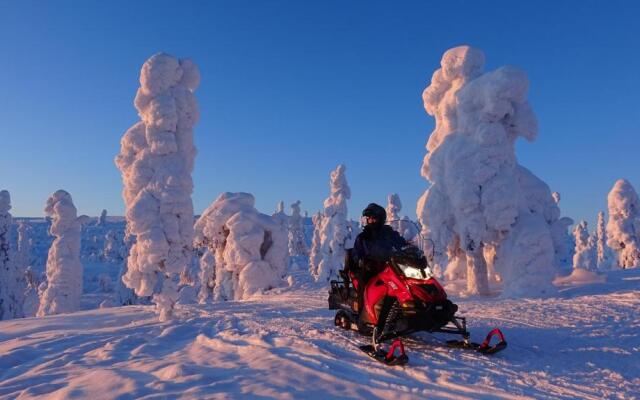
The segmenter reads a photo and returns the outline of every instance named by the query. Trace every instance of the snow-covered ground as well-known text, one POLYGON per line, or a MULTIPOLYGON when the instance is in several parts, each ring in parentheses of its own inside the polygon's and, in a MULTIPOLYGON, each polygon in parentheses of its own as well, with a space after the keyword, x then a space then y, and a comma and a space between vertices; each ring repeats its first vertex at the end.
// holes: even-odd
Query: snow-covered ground
MULTIPOLYGON (((492 358, 471 352, 446 348, 441 345, 442 336, 421 335, 419 340, 407 340, 410 363, 403 367, 386 367, 363 354, 356 348, 366 340, 354 332, 343 331, 333 326, 333 313, 326 308, 326 288, 305 284, 274 290, 249 300, 221 302, 205 306, 180 305, 174 321, 160 322, 150 305, 98 309, 54 316, 0 321, 0 399, 52 398, 57 399, 86 398, 306 398, 534 398, 567 399, 638 398, 640 393, 640 269, 609 272, 605 283, 563 287, 557 297, 543 300, 486 298, 454 299, 469 321, 473 339, 478 340, 492 327, 499 326, 505 332, 509 347, 492 358)), ((302 270, 296 280, 304 283, 302 270)))

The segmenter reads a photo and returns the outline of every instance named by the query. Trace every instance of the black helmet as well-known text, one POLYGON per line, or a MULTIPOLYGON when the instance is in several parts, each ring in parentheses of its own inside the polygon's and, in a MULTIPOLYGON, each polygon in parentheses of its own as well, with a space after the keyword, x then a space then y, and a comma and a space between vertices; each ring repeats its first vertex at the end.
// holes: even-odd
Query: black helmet
POLYGON ((379 205, 374 203, 371 203, 363 210, 362 215, 364 217, 372 217, 376 218, 378 224, 384 224, 386 221, 386 212, 384 208, 379 205))

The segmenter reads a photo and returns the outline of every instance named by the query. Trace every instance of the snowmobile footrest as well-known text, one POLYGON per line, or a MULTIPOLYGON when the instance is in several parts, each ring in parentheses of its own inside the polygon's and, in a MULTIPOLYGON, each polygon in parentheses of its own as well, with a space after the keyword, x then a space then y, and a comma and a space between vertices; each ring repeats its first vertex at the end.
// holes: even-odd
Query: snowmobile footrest
POLYGON ((368 345, 360 346, 361 350, 371 357, 382 363, 386 365, 391 366, 403 365, 407 363, 409 359, 404 351, 404 347, 400 339, 395 339, 390 348, 387 352, 381 349, 375 350, 374 345, 368 345), (400 355, 396 356, 394 354, 396 349, 400 349, 400 355))

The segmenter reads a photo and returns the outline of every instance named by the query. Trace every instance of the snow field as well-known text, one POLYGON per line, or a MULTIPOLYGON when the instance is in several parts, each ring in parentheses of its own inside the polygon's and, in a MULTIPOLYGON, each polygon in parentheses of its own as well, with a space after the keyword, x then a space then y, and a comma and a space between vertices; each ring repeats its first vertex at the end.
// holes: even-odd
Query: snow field
POLYGON ((608 272, 608 283, 563 287, 558 297, 547 299, 512 299, 472 298, 458 302, 462 315, 467 316, 474 341, 480 341, 493 326, 500 326, 505 334, 510 347, 494 357, 443 347, 440 340, 447 337, 424 335, 406 342, 410 361, 408 366, 388 368, 365 356, 356 346, 367 340, 354 332, 343 331, 333 326, 333 312, 326 309, 326 288, 312 289, 304 284, 255 296, 249 300, 177 306, 175 321, 159 322, 152 306, 135 306, 94 310, 39 318, 0 321, 0 399, 150 398, 355 398, 514 399, 518 398, 559 399, 635 398, 640 392, 640 322, 636 316, 640 298, 636 290, 640 277, 638 270, 608 272))

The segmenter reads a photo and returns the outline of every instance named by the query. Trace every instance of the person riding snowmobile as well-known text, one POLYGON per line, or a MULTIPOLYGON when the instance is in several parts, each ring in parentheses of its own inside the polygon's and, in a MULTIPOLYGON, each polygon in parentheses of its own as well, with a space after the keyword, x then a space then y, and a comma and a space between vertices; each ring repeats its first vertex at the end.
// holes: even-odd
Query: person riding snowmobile
POLYGON ((362 232, 356 237, 350 260, 351 269, 356 275, 360 284, 358 288, 358 313, 362 310, 364 302, 364 290, 366 285, 371 278, 380 272, 393 252, 399 250, 409 244, 402 236, 389 225, 385 225, 386 219, 386 212, 384 208, 377 204, 371 203, 362 212, 364 228, 362 232))

